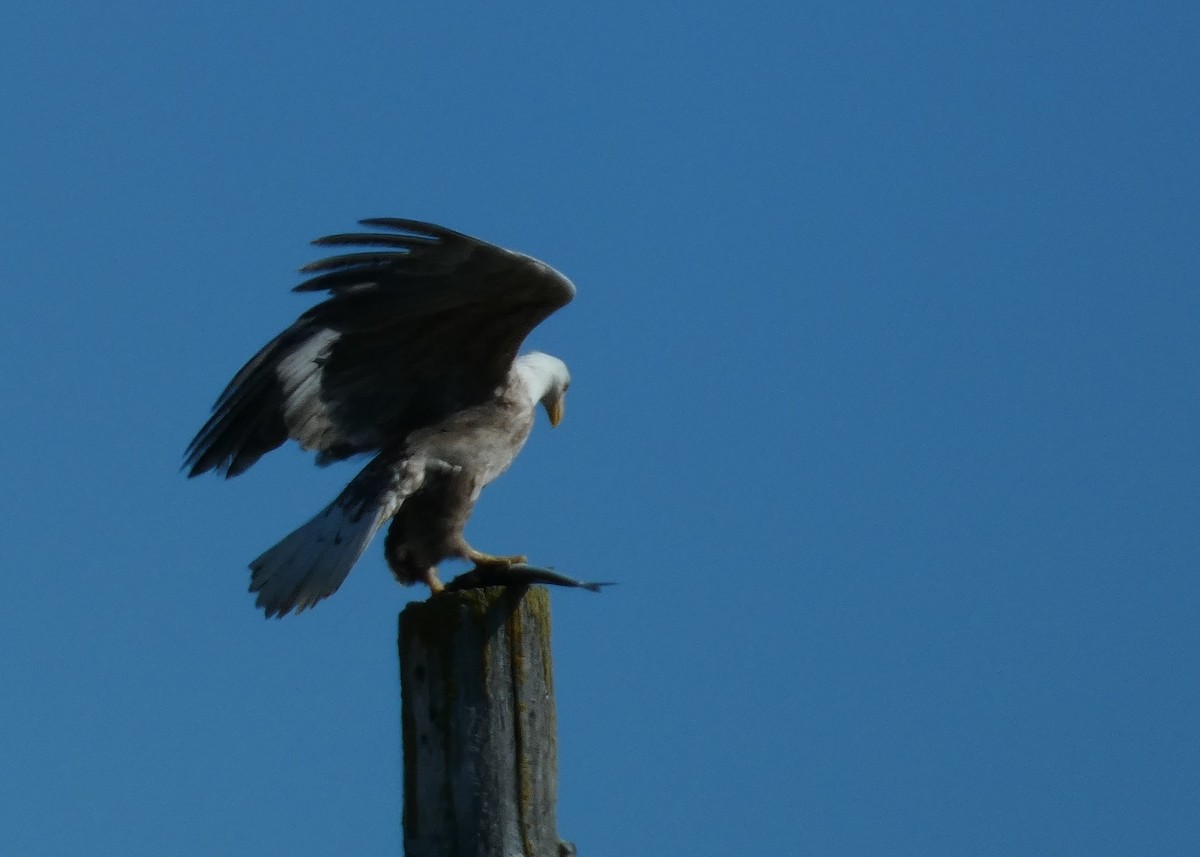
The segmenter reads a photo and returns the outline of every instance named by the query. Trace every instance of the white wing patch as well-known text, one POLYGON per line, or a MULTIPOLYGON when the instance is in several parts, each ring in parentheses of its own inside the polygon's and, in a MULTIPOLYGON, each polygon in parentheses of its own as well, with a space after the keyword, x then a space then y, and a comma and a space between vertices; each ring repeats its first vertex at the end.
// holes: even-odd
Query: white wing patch
POLYGON ((322 329, 311 335, 279 362, 276 368, 276 375, 280 382, 284 396, 283 418, 290 437, 295 438, 304 449, 324 448, 326 439, 333 434, 334 427, 321 396, 323 378, 322 361, 328 356, 331 346, 339 339, 340 333, 329 329, 322 329))

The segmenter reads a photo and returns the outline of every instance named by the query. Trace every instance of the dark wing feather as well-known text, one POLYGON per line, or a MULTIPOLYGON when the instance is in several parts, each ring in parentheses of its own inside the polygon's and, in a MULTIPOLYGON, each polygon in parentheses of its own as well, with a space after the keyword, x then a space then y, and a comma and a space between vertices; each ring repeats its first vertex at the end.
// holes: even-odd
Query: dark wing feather
POLYGON ((539 261, 435 225, 410 220, 381 218, 361 221, 362 225, 391 231, 332 235, 313 242, 319 246, 346 245, 363 249, 315 262, 300 270, 312 276, 294 289, 300 292, 327 290, 331 296, 302 314, 294 324, 269 343, 239 371, 217 401, 211 417, 188 448, 186 460, 190 476, 211 470, 234 476, 290 437, 316 452, 321 463, 377 449, 451 413, 487 399, 506 379, 521 343, 535 326, 574 297, 574 287, 565 277, 539 261))

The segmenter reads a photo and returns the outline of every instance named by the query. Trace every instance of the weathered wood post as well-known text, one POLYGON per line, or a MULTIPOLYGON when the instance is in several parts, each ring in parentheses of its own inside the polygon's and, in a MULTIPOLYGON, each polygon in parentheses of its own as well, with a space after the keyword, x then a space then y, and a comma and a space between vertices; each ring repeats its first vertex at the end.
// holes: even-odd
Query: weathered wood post
POLYGON ((542 587, 494 587, 441 594, 426 601, 410 603, 401 613, 399 631, 404 772, 403 826, 406 857, 556 857, 560 853, 556 822, 556 727, 551 663, 549 593, 542 587))

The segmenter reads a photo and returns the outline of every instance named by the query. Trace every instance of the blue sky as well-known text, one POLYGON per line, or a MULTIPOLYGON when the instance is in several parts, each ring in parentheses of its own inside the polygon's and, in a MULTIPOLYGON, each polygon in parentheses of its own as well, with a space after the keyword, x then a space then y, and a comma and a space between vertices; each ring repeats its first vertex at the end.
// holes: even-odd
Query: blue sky
POLYGON ((1200 853, 1200 631, 1200 461, 1199 14, 1194 3, 653 4, 231 4, 45 3, 7 9, 0 61, 1 289, 5 594, 0 603, 0 840, 13 855, 397 854, 401 848, 396 613, 420 592, 395 586, 375 545, 336 596, 305 615, 266 623, 246 595, 247 562, 326 503, 356 469, 319 469, 288 448, 234 481, 182 478, 180 454, 231 373, 309 304, 288 291, 315 238, 375 215, 429 219, 544 258, 576 281, 578 300, 538 329, 529 344, 565 357, 574 375, 565 424, 552 433, 543 420, 513 470, 488 490, 467 532, 475 544, 621 585, 602 594, 553 593, 560 736, 560 830, 587 854, 1128 855, 1200 853))

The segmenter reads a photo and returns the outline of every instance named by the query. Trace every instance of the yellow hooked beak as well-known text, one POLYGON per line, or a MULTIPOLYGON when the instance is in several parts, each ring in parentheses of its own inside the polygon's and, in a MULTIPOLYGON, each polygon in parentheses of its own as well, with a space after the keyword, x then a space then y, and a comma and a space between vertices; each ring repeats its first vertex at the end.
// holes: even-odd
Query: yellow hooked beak
POLYGON ((556 427, 562 420, 564 415, 564 398, 560 396, 554 400, 546 402, 545 407, 552 427, 556 427))

